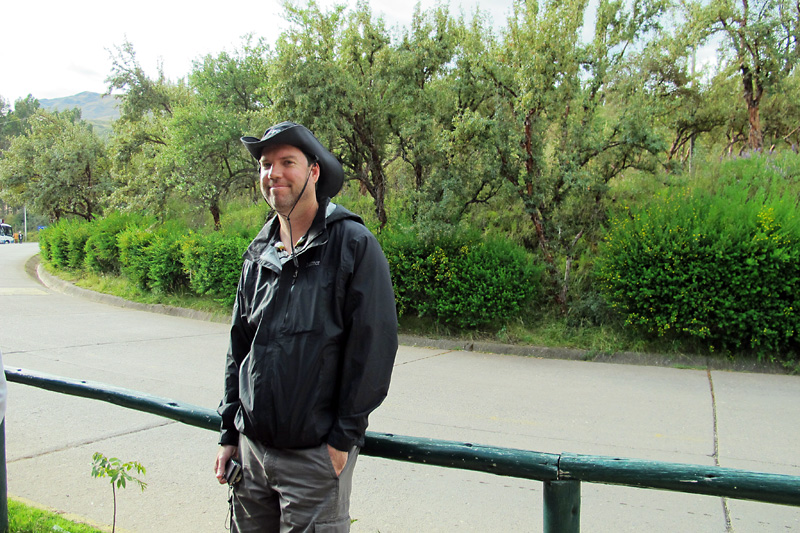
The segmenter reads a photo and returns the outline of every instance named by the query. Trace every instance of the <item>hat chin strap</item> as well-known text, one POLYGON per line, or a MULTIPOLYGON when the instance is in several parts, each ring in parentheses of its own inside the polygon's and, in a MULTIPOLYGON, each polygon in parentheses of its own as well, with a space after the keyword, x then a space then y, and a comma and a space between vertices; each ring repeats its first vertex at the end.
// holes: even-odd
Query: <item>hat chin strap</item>
MULTIPOLYGON (((303 195, 309 183, 311 171, 313 170, 313 164, 309 169, 302 189, 289 212, 285 217, 289 227, 290 245, 290 256, 293 261, 295 268, 299 268, 299 263, 296 257, 292 227, 290 217, 303 195)), ((267 204, 280 216, 284 216, 270 203, 265 195, 264 197, 267 204)), ((270 179, 272 171, 271 167, 266 179, 270 179)), ((318 165, 318 162, 313 163, 318 165)))

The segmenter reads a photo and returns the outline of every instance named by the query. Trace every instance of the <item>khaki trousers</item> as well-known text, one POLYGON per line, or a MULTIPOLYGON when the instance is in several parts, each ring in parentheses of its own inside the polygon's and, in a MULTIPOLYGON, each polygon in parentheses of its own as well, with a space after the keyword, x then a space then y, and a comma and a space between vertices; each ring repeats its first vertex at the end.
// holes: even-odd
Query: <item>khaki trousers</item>
POLYGON ((231 533, 291 533, 320 532, 343 533, 350 531, 349 504, 353 472, 359 450, 356 446, 350 451, 347 463, 341 474, 337 477, 329 456, 326 444, 315 448, 297 450, 269 448, 240 435, 239 451, 243 467, 243 478, 233 489, 231 533))

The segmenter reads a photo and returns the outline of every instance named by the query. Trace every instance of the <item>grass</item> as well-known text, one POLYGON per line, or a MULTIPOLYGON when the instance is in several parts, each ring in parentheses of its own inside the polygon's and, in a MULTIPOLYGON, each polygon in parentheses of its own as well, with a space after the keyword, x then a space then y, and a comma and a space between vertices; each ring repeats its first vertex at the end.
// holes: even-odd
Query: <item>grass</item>
MULTIPOLYGON (((711 354, 705 347, 665 338, 644 338, 631 328, 627 328, 607 317, 605 323, 597 324, 590 320, 566 317, 554 312, 531 310, 518 318, 481 330, 459 330, 431 320, 414 316, 400 316, 400 333, 428 338, 457 340, 461 342, 474 341, 492 342, 522 346, 577 349, 588 351, 584 360, 592 360, 599 354, 610 354, 624 352, 659 354, 669 356, 711 354)), ((225 318, 230 316, 231 308, 217 300, 188 293, 180 294, 162 294, 142 290, 123 276, 101 275, 86 271, 67 271, 57 269, 45 263, 46 270, 58 278, 74 283, 80 287, 145 304, 158 304, 201 311, 225 318)))
MULTIPOLYGON (((400 318, 400 333, 439 339, 454 339, 466 341, 483 341, 526 346, 571 348, 587 350, 594 353, 610 353, 623 351, 674 354, 682 353, 681 346, 644 340, 629 329, 613 324, 573 323, 565 317, 552 313, 532 311, 520 317, 482 330, 463 331, 428 319, 415 316, 404 316, 400 318)), ((230 316, 231 308, 217 300, 188 293, 182 294, 163 294, 142 290, 123 276, 100 274, 87 271, 70 271, 57 269, 49 264, 44 264, 47 271, 59 278, 73 283, 82 288, 119 297, 131 301, 146 304, 159 304, 202 311, 224 317, 230 316)))
POLYGON ((412 316, 401 317, 400 324, 401 333, 440 339, 450 338, 464 340, 494 342, 522 346, 577 349, 586 350, 590 353, 639 352, 667 354, 683 354, 680 346, 670 344, 664 341, 656 342, 643 339, 630 329, 626 329, 615 323, 604 324, 578 323, 554 312, 540 311, 531 311, 523 315, 485 330, 459 331, 442 324, 412 316))
POLYGON ((45 510, 31 506, 17 500, 9 498, 8 503, 9 533, 51 533, 55 532, 84 533, 104 533, 108 530, 97 529, 84 523, 74 521, 67 518, 62 514, 45 510))
POLYGON ((163 294, 142 290, 122 276, 99 274, 87 271, 73 271, 59 270, 48 264, 44 264, 47 271, 58 278, 74 283, 76 286, 97 292, 113 295, 131 301, 146 304, 157 304, 191 309, 217 315, 230 316, 231 308, 212 298, 198 296, 193 294, 163 294))

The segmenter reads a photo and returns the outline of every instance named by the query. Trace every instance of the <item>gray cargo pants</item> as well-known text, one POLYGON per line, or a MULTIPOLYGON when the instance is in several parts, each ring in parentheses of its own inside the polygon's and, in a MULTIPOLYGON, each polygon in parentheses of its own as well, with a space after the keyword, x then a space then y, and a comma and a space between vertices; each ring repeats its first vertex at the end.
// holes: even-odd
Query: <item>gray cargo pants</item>
POLYGON ((350 451, 347 463, 341 475, 337 477, 329 456, 326 444, 315 448, 297 450, 269 448, 240 434, 239 451, 243 467, 243 478, 233 489, 232 518, 231 533, 279 533, 322 532, 341 533, 350 531, 349 504, 353 472, 359 450, 356 446, 350 451))

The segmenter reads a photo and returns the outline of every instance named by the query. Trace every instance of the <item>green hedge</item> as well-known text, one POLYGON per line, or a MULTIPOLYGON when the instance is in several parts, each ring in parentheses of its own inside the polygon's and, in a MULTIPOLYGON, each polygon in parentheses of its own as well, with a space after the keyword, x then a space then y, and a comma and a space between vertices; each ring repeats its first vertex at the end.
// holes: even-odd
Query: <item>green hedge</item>
POLYGON ((67 244, 67 268, 75 270, 83 268, 85 256, 85 249, 86 243, 90 236, 91 232, 89 225, 84 221, 73 223, 71 228, 65 232, 65 240, 67 244))
POLYGON ((118 235, 129 227, 135 226, 142 227, 148 226, 154 222, 141 216, 114 212, 94 223, 94 229, 85 246, 85 265, 89 270, 100 273, 108 273, 119 274, 121 266, 118 242, 118 235))
POLYGON ((627 323, 661 336, 700 340, 711 349, 752 350, 761 356, 796 359, 800 341, 800 224, 795 201, 788 194, 783 198, 753 192, 749 186, 733 183, 715 193, 685 190, 656 198, 640 208, 614 219, 596 262, 597 274, 607 300, 625 315, 627 323))
MULTIPOLYGON (((219 232, 199 233, 189 232, 180 227, 155 225, 151 219, 129 215, 112 214, 107 217, 90 223, 63 221, 48 227, 43 233, 40 243, 42 258, 60 268, 78 270, 82 268, 99 272, 119 272, 142 289, 165 293, 186 291, 209 296, 232 306, 242 264, 242 256, 251 239, 238 233, 231 235, 219 232)), ((508 319, 518 314, 540 288, 541 268, 535 265, 532 256, 519 247, 500 240, 484 242, 475 237, 464 237, 423 244, 413 233, 386 231, 381 239, 392 273, 399 313, 417 313, 460 328, 473 328, 508 319)))
POLYGON ((42 253, 42 258, 51 263, 58 268, 65 269, 69 269, 69 236, 73 228, 81 224, 81 222, 74 220, 65 220, 65 221, 49 226, 40 232, 39 240, 42 253))
POLYGON ((154 291, 160 293, 177 293, 185 291, 188 287, 188 276, 182 261, 181 245, 185 235, 173 231, 163 230, 153 233, 152 238, 145 250, 145 255, 147 259, 147 276, 148 286, 154 291))
POLYGON ((119 249, 119 255, 122 275, 123 274, 140 288, 146 290, 149 285, 149 276, 150 262, 147 252, 147 248, 153 237, 152 232, 147 228, 132 226, 117 234, 117 245, 119 249))
POLYGON ((482 241, 475 237, 461 237, 427 243, 420 242, 413 234, 401 232, 385 232, 380 241, 390 264, 399 314, 414 313, 436 319, 460 328, 474 328, 509 319, 517 315, 540 289, 541 268, 534 263, 532 256, 520 247, 501 240, 482 241))
POLYGON ((235 294, 242 267, 242 256, 251 240, 238 235, 227 236, 217 232, 205 234, 191 233, 182 243, 182 258, 183 264, 188 274, 190 288, 198 294, 211 296, 220 299, 227 305, 232 305, 235 299, 235 294))
POLYGON ((64 220, 50 226, 41 232, 40 247, 42 259, 61 269, 74 270, 84 269, 104 273, 120 273, 142 289, 163 293, 181 292, 190 289, 200 295, 211 295, 232 305, 241 268, 241 257, 250 240, 238 234, 230 236, 217 232, 206 234, 195 234, 175 225, 156 225, 153 219, 141 216, 114 213, 90 223, 73 220, 64 220))
POLYGON ((218 232, 203 234, 193 233, 177 225, 157 225, 152 218, 111 212, 107 217, 88 223, 75 220, 63 220, 42 231, 40 243, 41 258, 61 269, 74 270, 86 269, 94 272, 122 274, 141 289, 162 293, 175 293, 190 290, 200 295, 210 295, 232 306, 241 269, 242 255, 251 240, 238 234, 228 235, 218 232))

